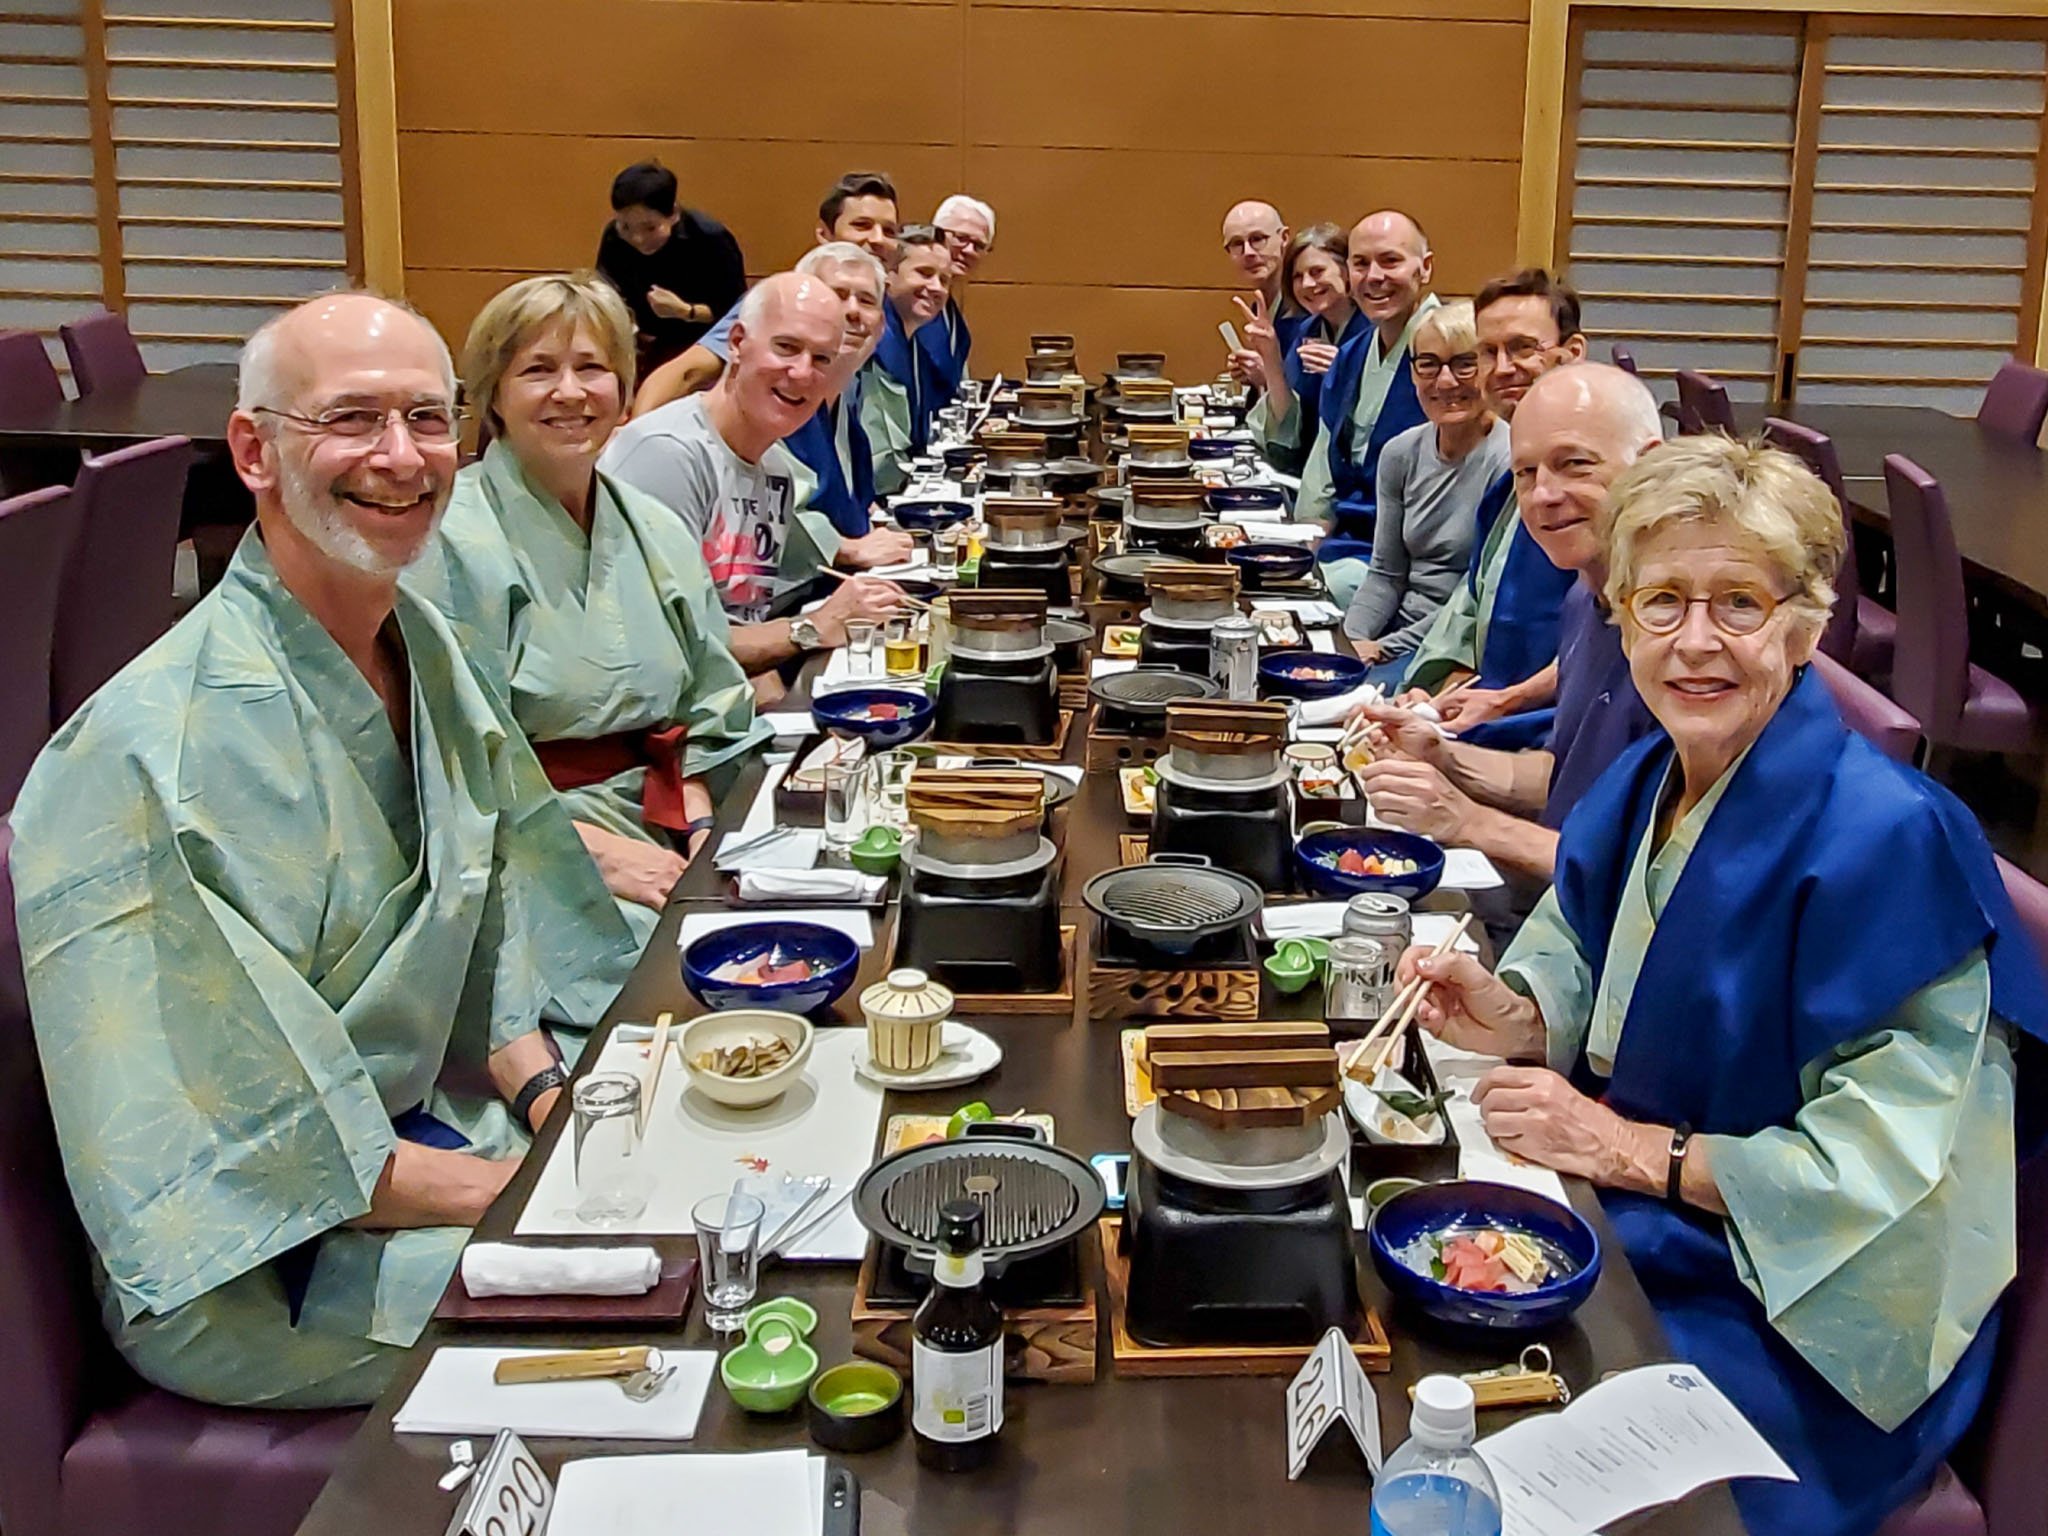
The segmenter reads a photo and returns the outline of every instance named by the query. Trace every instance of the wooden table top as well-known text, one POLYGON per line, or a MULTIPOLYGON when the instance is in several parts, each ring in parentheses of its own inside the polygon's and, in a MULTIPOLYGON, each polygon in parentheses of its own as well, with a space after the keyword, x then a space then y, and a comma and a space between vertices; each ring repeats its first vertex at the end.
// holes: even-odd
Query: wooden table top
MULTIPOLYGON (((1200 1525, 1244 1536, 1363 1530, 1369 1491, 1362 1469, 1287 1480, 1283 1378, 1117 1379, 1105 1351, 1097 1381, 1089 1386, 1012 1383, 1005 1395, 1006 1424, 998 1462, 980 1473, 951 1477, 919 1469, 909 1434, 882 1451, 842 1459, 862 1481, 865 1536, 995 1530, 1026 1536, 1132 1536, 1200 1525)), ((996 1037, 1006 1052, 1000 1068, 970 1087, 925 1095, 890 1094, 883 1113, 947 1111, 972 1098, 1054 1114, 1059 1143, 1083 1155, 1130 1149, 1130 1125, 1122 1107, 1119 1023, 1089 1021, 1084 983, 1071 1010, 1040 1015, 961 1016, 996 1037)), ((455 1500, 436 1490, 450 1436, 394 1435, 390 1419, 438 1343, 565 1344, 619 1342, 622 1335, 433 1325, 356 1437, 301 1529, 303 1536, 441 1536, 455 1500)), ((1573 1202, 1602 1235, 1606 1261, 1593 1297, 1569 1323, 1543 1336, 1568 1383, 1582 1392, 1608 1372, 1670 1357, 1659 1323, 1609 1232, 1592 1187, 1573 1180, 1573 1202)), ((681 984, 676 938, 684 913, 726 906, 710 862, 716 840, 686 876, 636 970, 593 1039, 589 1061, 612 1024, 703 1012, 681 984)), ((1392 1373, 1373 1377, 1387 1446, 1407 1437, 1407 1386, 1430 1371, 1467 1371, 1501 1365, 1524 1341, 1474 1348, 1408 1325, 1364 1262, 1361 1286, 1393 1335, 1392 1373)), ((1068 812, 1063 920, 1081 930, 1085 966, 1094 922, 1076 894, 1089 874, 1118 863, 1117 834, 1136 829, 1123 812, 1111 772, 1086 775, 1068 812)), ((799 1295, 817 1307, 822 1320, 815 1342, 826 1366, 851 1357, 851 1267, 779 1264, 763 1274, 761 1296, 799 1295)), ((802 1414, 768 1420, 743 1414, 714 1382, 692 1449, 734 1451, 808 1446, 802 1414)), ((1738 1536, 1742 1526, 1723 1486, 1615 1527, 1684 1536, 1738 1536)), ((480 1238, 508 1237, 567 1116, 558 1113, 480 1228, 480 1238)), ((877 942, 828 1022, 858 1024, 858 993, 886 971, 895 922, 892 908, 877 915, 877 942)), ((533 1448, 551 1473, 567 1458, 676 1449, 669 1445, 541 1440, 533 1448)), ((763 775, 753 764, 720 806, 720 837, 740 823, 763 775)), ((1262 1012, 1273 1019, 1320 1018, 1319 991, 1284 999, 1268 989, 1262 1012)), ((679 1336, 645 1336, 663 1347, 717 1348, 696 1307, 679 1336)), ((1481 1432, 1505 1426, 1514 1410, 1487 1410, 1481 1432)), ((1464 896, 1447 891, 1429 904, 1459 910, 1464 896)), ((1068 758, 1079 763, 1083 740, 1076 730, 1068 758)), ((690 1245, 690 1238, 663 1238, 656 1246, 690 1245)))
POLYGON ((1853 515, 1876 529, 1890 526, 1882 462, 1889 453, 1905 454, 1938 479, 1946 492, 1958 547, 1968 575, 2043 613, 2048 613, 2048 452, 1983 429, 1978 423, 1923 406, 1792 406, 1773 408, 1737 407, 1737 421, 1745 431, 1760 430, 1764 416, 1772 413, 1827 434, 1837 446, 1853 515))
POLYGON ((237 370, 233 363, 205 363, 147 376, 132 389, 100 392, 38 411, 0 411, 0 454, 12 449, 73 445, 88 448, 116 446, 168 436, 184 436, 201 446, 224 444, 228 419, 236 404, 237 370))

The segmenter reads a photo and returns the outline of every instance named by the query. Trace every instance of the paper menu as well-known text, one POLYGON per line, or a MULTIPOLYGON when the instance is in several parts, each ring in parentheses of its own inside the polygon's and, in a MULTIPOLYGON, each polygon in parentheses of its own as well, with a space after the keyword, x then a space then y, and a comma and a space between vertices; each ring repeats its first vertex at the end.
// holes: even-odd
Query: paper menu
POLYGON ((1589 1389, 1562 1412, 1527 1417, 1475 1446, 1494 1474, 1503 1498, 1503 1536, 1585 1536, 1632 1512, 1674 1500, 1710 1483, 1743 1476, 1795 1481, 1792 1470, 1736 1408, 1694 1365, 1678 1363, 1637 1367, 1589 1389))
POLYGON ((662 1350, 664 1363, 676 1369, 648 1402, 629 1399, 616 1378, 499 1385, 492 1376, 500 1359, 551 1352, 543 1348, 437 1347, 416 1384, 394 1416, 393 1428, 400 1433, 473 1434, 493 1435, 506 1427, 525 1437, 553 1436, 661 1440, 691 1440, 717 1364, 717 1351, 662 1350))
POLYGON ((814 1536, 822 1524, 825 1459, 799 1449, 742 1454, 684 1454, 583 1458, 564 1463, 559 1475, 554 1506, 548 1524, 549 1536, 671 1536, 678 1531, 726 1531, 753 1536, 814 1536))

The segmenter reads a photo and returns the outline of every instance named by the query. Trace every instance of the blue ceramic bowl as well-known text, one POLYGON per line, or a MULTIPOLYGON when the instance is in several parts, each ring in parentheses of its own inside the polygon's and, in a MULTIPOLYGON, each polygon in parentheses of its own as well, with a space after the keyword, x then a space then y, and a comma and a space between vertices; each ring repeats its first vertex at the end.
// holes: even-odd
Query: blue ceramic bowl
POLYGON ((1314 552, 1308 548, 1284 543, 1250 542, 1226 550, 1226 559, 1240 570, 1245 584, 1256 585, 1265 580, 1295 580, 1307 575, 1315 562, 1314 552))
POLYGON ((909 531, 930 531, 964 522, 973 515, 973 505, 967 501, 950 499, 915 499, 890 502, 889 511, 898 526, 909 531))
POLYGON ((1267 696, 1308 700, 1333 697, 1351 691, 1362 683, 1368 669, 1366 663, 1354 656, 1304 649, 1271 652, 1260 658, 1258 676, 1261 692, 1267 696), (1294 667, 1314 667, 1318 675, 1313 677, 1292 677, 1287 675, 1294 667))
POLYGON ((1219 486, 1210 488, 1207 498, 1210 509, 1220 515, 1270 513, 1279 513, 1285 506, 1285 495, 1278 486, 1219 486))
POLYGON ((1501 1332, 1534 1331, 1569 1318, 1592 1292, 1601 1268, 1601 1246, 1593 1229, 1573 1211, 1533 1192, 1493 1183, 1462 1181, 1423 1185, 1394 1195, 1373 1212, 1367 1234, 1373 1265, 1394 1298, 1445 1324, 1501 1332), (1517 1230, 1557 1246, 1576 1267, 1528 1292, 1516 1295, 1465 1291, 1412 1269, 1395 1256, 1419 1237, 1448 1228, 1489 1224, 1517 1230))
POLYGON ((896 688, 862 688, 840 691, 812 701, 811 716, 821 731, 863 739, 870 750, 885 750, 902 746, 927 733, 935 715, 935 703, 926 695, 896 688), (900 712, 892 719, 865 719, 860 717, 874 705, 896 705, 900 712))
POLYGON ((683 951, 681 962, 687 988, 709 1009, 756 1008, 808 1014, 829 1006, 849 987, 859 966, 860 949, 853 939, 836 929, 817 924, 768 920, 732 926, 701 936, 683 951), (811 960, 815 974, 804 980, 765 985, 714 980, 711 974, 732 961, 748 961, 777 948, 785 959, 811 960))
POLYGON ((1220 438, 1194 438, 1189 445, 1189 457, 1196 462, 1229 462, 1234 456, 1237 444, 1229 440, 1220 438))
POLYGON ((1295 845, 1294 858, 1303 883, 1315 895, 1348 897, 1367 893, 1397 895, 1412 902, 1436 889, 1446 867, 1443 849, 1429 838, 1402 831, 1346 826, 1308 833, 1295 845), (1416 860, 1419 867, 1415 873, 1395 876, 1354 875, 1326 867, 1350 848, 1366 855, 1377 854, 1416 860))

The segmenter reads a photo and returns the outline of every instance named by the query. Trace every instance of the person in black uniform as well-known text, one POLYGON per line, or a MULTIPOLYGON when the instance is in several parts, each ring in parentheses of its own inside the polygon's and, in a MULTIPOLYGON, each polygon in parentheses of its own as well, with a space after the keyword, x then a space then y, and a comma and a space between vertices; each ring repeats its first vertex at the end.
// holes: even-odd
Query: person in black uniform
POLYGON ((613 180, 610 195, 613 217, 604 230, 595 267, 624 297, 636 318, 640 375, 683 352, 740 299, 746 288, 744 260, 737 239, 721 224, 697 210, 679 206, 675 174, 655 160, 630 165, 613 180))

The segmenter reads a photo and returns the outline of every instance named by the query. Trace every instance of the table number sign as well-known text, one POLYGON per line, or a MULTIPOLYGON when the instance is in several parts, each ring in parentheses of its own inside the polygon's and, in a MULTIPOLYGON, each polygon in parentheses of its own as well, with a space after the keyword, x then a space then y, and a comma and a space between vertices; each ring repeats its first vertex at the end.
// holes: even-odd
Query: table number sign
POLYGON ((1287 1393, 1289 1480, 1298 1479, 1334 1422, 1342 1420, 1371 1472, 1377 1475, 1382 1459, 1377 1399, 1349 1342, 1340 1329, 1332 1328, 1320 1341, 1290 1384, 1287 1393))
POLYGON ((467 1481, 445 1536, 544 1536, 554 1498, 554 1488, 537 1460, 515 1432, 501 1429, 474 1476, 467 1481))

